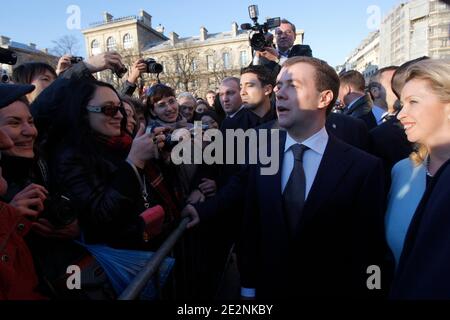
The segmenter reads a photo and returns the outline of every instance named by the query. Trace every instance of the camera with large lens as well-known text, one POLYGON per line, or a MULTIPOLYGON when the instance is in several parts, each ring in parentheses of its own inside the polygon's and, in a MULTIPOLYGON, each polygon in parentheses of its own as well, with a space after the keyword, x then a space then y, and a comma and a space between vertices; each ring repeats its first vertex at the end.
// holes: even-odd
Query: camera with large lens
POLYGON ((163 66, 155 61, 155 59, 149 58, 143 61, 146 63, 147 67, 146 73, 158 74, 163 72, 163 66))
POLYGON ((2 64, 15 65, 17 61, 17 54, 13 51, 3 48, 0 47, 0 64, 2 64))
POLYGON ((56 195, 52 196, 49 196, 45 201, 44 205, 45 209, 41 217, 47 219, 51 224, 57 228, 61 228, 70 224, 74 222, 77 218, 76 210, 74 209, 72 201, 67 197, 63 195, 56 195))
MULTIPOLYGON (((250 18, 253 20, 254 25, 247 23, 241 25, 241 30, 250 30, 254 31, 250 39, 250 44, 253 50, 258 51, 264 51, 264 47, 273 47, 273 41, 269 40, 269 30, 275 28, 279 26, 281 21, 279 17, 267 19, 265 23, 261 24, 258 23, 258 18, 259 14, 257 5, 250 5, 248 9, 250 18)), ((274 39, 271 36, 270 39, 274 39)))

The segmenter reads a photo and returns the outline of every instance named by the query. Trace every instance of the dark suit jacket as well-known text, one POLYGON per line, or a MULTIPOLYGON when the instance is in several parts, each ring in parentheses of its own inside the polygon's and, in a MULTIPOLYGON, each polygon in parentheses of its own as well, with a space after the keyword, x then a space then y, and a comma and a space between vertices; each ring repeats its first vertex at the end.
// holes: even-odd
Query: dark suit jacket
POLYGON ((372 112, 372 108, 373 104, 368 95, 367 94, 359 99, 352 105, 350 111, 348 108, 344 109, 344 114, 363 120, 366 124, 368 129, 371 130, 377 126, 377 122, 372 112))
MULTIPOLYGON (((288 58, 289 58, 297 56, 302 56, 313 57, 312 52, 312 51, 309 45, 294 45, 289 51, 288 58)), ((272 72, 274 76, 278 75, 279 71, 281 70, 281 66, 277 63, 276 62, 264 59, 260 59, 262 60, 262 64, 272 71, 272 72)))
MULTIPOLYGON (((362 296, 373 293, 366 288, 367 266, 378 265, 383 269, 382 263, 386 250, 383 228, 384 201, 383 196, 382 165, 380 160, 329 135, 329 141, 311 190, 307 199, 295 237, 291 242, 288 236, 287 227, 282 207, 281 172, 286 132, 280 131, 280 169, 276 175, 270 176, 260 175, 260 165, 249 165, 246 204, 246 209, 243 226, 243 258, 241 278, 243 287, 256 288, 257 299, 288 299, 300 296, 362 296)), ((269 141, 268 146, 272 153, 271 146, 269 141)))
POLYGON ((365 151, 368 151, 369 142, 369 138, 368 131, 367 127, 363 120, 362 120, 345 115, 337 113, 330 113, 327 118, 326 124, 326 128, 328 133, 332 134, 341 140, 353 146, 365 151))
POLYGON ((408 141, 405 133, 399 121, 396 117, 393 117, 370 131, 369 132, 369 152, 374 155, 382 159, 384 164, 386 182, 387 186, 386 191, 390 190, 389 189, 391 178, 391 171, 393 166, 398 162, 408 157, 412 153, 413 149, 412 144, 408 141))
POLYGON ((410 224, 398 268, 392 287, 391 298, 396 299, 450 299, 450 274, 449 270, 450 262, 450 217, 449 213, 450 201, 450 159, 438 172, 429 184, 410 224))

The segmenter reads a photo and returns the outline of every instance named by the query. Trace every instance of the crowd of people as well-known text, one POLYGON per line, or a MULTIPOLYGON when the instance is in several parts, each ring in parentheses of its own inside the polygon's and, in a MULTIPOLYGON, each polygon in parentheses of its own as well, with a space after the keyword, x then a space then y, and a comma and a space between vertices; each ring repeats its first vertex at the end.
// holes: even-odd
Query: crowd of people
MULTIPOLYGON (((190 280, 202 284, 198 297, 214 300, 230 256, 236 257, 240 286, 235 298, 285 300, 301 297, 336 297, 400 299, 450 299, 450 273, 446 267, 450 260, 449 233, 450 165, 450 61, 424 58, 381 69, 367 82, 359 71, 352 70, 339 74, 324 61, 314 57, 308 45, 295 45, 296 27, 284 18, 275 32, 276 48, 269 47, 257 52, 251 64, 241 70, 240 77, 223 78, 217 91, 208 91, 204 99, 188 92, 180 92, 162 83, 154 84, 137 97, 139 77, 146 71, 145 60, 139 59, 133 64, 122 87, 116 88, 93 77, 97 72, 122 66, 121 56, 114 52, 103 53, 71 65, 70 56, 62 56, 56 69, 45 63, 29 62, 15 67, 11 83, 0 85, 0 195, 0 299, 115 299, 120 293, 110 284, 115 281, 88 246, 97 245, 128 251, 156 251, 185 216, 191 218, 185 236, 194 235, 202 264, 190 280), (177 129, 193 130, 195 121, 201 121, 205 130, 222 131, 227 146, 227 130, 256 130, 260 132, 258 145, 279 156, 280 167, 276 175, 261 175, 262 163, 174 164, 171 158, 172 142, 168 138, 177 129), (69 265, 78 265, 84 275, 81 290, 68 290, 66 283, 69 265)), ((240 146, 235 143, 234 161, 240 146)), ((192 253, 184 251, 176 260, 192 253)))

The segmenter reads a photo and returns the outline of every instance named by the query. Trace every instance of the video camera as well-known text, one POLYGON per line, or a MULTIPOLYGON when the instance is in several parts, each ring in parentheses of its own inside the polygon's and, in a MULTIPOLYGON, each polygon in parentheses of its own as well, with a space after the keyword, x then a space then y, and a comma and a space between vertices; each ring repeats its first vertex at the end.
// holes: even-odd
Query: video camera
POLYGON ((269 41, 265 38, 269 30, 275 28, 279 26, 281 21, 280 17, 267 19, 267 21, 261 25, 258 23, 258 19, 259 13, 257 5, 250 5, 248 8, 250 18, 252 19, 254 24, 253 26, 249 23, 241 24, 241 30, 251 30, 255 32, 251 37, 250 40, 251 47, 256 51, 264 51, 265 47, 273 47, 273 41, 269 41))
POLYGON ((0 47, 0 64, 2 64, 15 65, 17 61, 17 54, 14 52, 10 50, 3 48, 0 47))

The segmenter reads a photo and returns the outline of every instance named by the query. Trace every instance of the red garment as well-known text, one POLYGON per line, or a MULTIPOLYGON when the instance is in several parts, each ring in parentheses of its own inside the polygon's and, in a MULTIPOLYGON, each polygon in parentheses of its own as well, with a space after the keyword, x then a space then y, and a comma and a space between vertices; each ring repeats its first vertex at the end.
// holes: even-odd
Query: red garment
POLYGON ((0 300, 29 300, 46 299, 35 291, 38 284, 38 279, 35 270, 31 254, 23 238, 28 233, 31 225, 29 221, 23 217, 19 216, 14 208, 0 201, 0 300))

